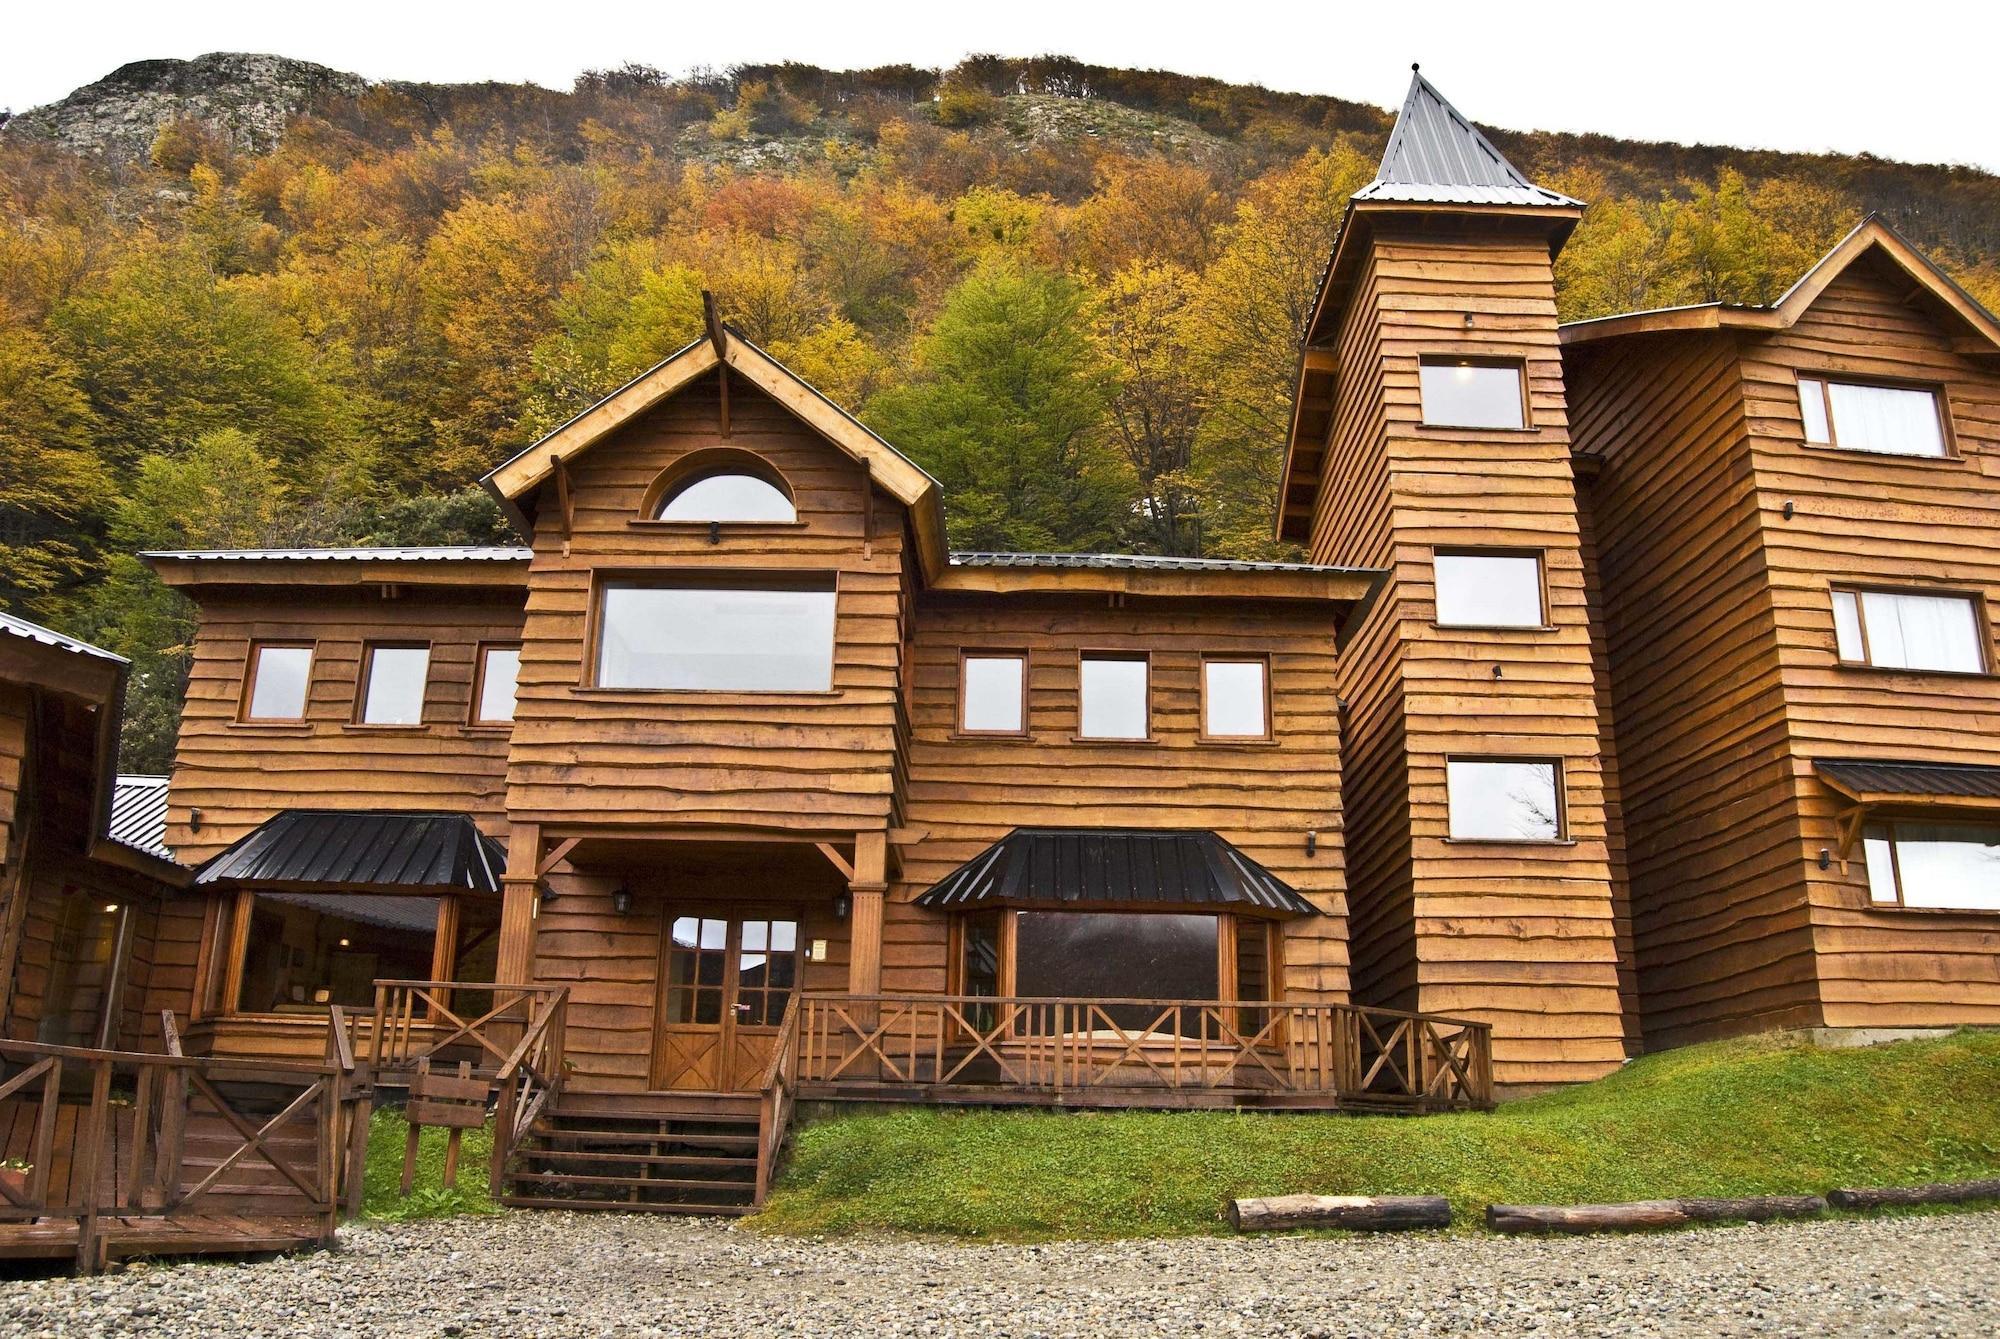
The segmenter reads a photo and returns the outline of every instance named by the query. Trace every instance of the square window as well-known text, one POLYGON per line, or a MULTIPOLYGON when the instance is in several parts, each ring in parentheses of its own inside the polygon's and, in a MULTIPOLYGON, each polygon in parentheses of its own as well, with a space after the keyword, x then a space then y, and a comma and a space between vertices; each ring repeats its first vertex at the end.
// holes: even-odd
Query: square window
POLYGON ((1539 556, 1467 552, 1438 552, 1434 559, 1437 623, 1445 627, 1545 627, 1541 562, 1539 556))
POLYGON ((1079 736, 1097 739, 1144 739, 1149 737, 1149 666, 1145 658, 1084 655, 1080 663, 1079 736))
POLYGON ((1981 621, 1972 596, 1838 589, 1832 592, 1838 658, 1844 662, 1907 670, 1976 673, 1985 669, 1981 621))
POLYGON ((1267 663, 1261 659, 1211 659, 1203 661, 1203 734, 1212 739, 1264 739, 1270 734, 1267 713, 1267 663))
POLYGON ((1560 796, 1560 767, 1554 760, 1514 759, 1448 759, 1447 767, 1449 834, 1454 840, 1553 841, 1563 838, 1563 814, 1560 796))
POLYGON ((1520 429, 1526 426, 1523 369, 1519 362, 1498 363, 1439 357, 1420 361, 1420 388, 1423 423, 1433 426, 1496 429, 1520 429))
POLYGON ((960 730, 969 733, 1019 734, 1025 730, 1025 658, 1017 654, 968 654, 962 659, 960 730))
POLYGON ((258 644, 252 648, 249 670, 250 685, 245 712, 245 719, 256 721, 296 721, 304 718, 313 654, 312 646, 305 645, 258 644))
POLYGON ((515 713, 521 650, 519 646, 488 645, 481 648, 473 720, 473 724, 504 724, 512 722, 515 713))
POLYGON ((422 723, 430 651, 428 646, 372 646, 367 649, 360 721, 365 724, 410 725, 422 723))

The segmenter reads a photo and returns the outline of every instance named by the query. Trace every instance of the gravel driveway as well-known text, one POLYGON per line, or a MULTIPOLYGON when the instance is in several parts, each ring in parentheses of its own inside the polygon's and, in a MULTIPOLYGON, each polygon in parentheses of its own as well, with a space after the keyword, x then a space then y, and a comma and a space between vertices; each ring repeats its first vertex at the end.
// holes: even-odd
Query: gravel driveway
POLYGON ((1808 1332, 1896 1336, 1993 1334, 2000 1322, 2000 1213, 1711 1229, 1653 1237, 1534 1240, 1424 1235, 1351 1239, 1221 1239, 978 1247, 899 1239, 781 1240, 711 1222, 622 1216, 522 1213, 495 1219, 345 1229, 341 1252, 243 1265, 142 1266, 104 1279, 0 1281, 0 1335, 314 1336, 811 1335, 996 1336, 1538 1334, 1748 1335, 1808 1332))

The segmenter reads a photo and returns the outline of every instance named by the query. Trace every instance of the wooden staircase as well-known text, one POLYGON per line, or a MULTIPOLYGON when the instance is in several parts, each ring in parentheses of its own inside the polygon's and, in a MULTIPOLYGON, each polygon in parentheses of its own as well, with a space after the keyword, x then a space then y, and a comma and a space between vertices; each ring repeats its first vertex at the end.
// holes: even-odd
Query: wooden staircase
POLYGON ((500 1202, 513 1207, 741 1216, 756 1204, 761 1102, 757 1094, 610 1094, 564 1091, 537 1115, 500 1174, 500 1202))

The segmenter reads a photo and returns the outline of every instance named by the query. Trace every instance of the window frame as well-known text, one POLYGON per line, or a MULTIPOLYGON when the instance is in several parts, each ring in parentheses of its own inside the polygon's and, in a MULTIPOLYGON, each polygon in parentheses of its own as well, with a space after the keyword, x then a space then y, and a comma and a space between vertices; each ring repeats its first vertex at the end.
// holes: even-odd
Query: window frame
POLYGON ((1536 431, 1525 356, 1507 356, 1487 354, 1455 354, 1444 351, 1418 354, 1418 389, 1419 427, 1443 432, 1474 432, 1519 433, 1536 431), (1515 426, 1470 425, 1433 422, 1428 418, 1422 389, 1423 367, 1438 366, 1464 366, 1512 369, 1516 374, 1521 422, 1515 426))
POLYGON ((1793 368, 1794 403, 1800 414, 1801 444, 1808 450, 1837 451, 1846 456, 1911 461, 1963 461, 1953 425, 1952 409, 1947 387, 1941 383, 1823 371, 1807 368, 1793 368), (1841 445, 1829 387, 1834 384, 1922 392, 1930 396, 1937 416, 1943 452, 1935 455, 1841 445), (1815 442, 1807 438, 1803 404, 1805 394, 1802 383, 1808 379, 1819 384, 1821 410, 1827 425, 1828 441, 1815 442))
POLYGON ((1145 745, 1159 742, 1155 733, 1153 653, 1149 650, 1079 648, 1077 655, 1077 671, 1074 742, 1101 745, 1145 745), (1145 731, 1142 735, 1128 736, 1091 735, 1084 733, 1084 663, 1091 660, 1108 660, 1136 662, 1145 665, 1145 689, 1143 702, 1145 717, 1145 731))
POLYGON ((430 703, 431 674, 434 660, 434 645, 428 641, 412 639, 388 639, 364 641, 349 725, 356 728, 371 730, 422 730, 430 723, 425 719, 430 703), (423 689, 418 706, 418 719, 413 722, 380 722, 366 720, 366 712, 376 653, 385 650, 423 650, 425 654, 423 689))
POLYGON ((764 457, 751 451, 733 447, 711 447, 694 450, 665 468, 651 481, 642 497, 638 513, 627 522, 632 526, 660 528, 689 533, 702 533, 716 526, 728 532, 745 533, 796 530, 809 525, 799 514, 798 493, 784 473, 764 457), (658 514, 682 491, 707 478, 724 474, 738 474, 756 478, 774 487, 791 505, 794 518, 788 521, 747 521, 664 519, 658 514))
MULTIPOLYGON (((469 728, 501 730, 511 730, 514 719, 500 720, 482 717, 481 712, 488 667, 488 655, 494 651, 514 650, 518 656, 525 648, 521 641, 483 640, 476 644, 473 675, 466 724, 469 728)), ((515 709, 518 715, 518 660, 515 709)))
POLYGON ((954 704, 953 737, 971 739, 1022 739, 1031 736, 1030 699, 1031 656, 1026 647, 961 646, 957 655, 957 694, 954 704), (966 725, 967 689, 967 664, 974 659, 1012 659, 1018 661, 1021 668, 1020 725, 1017 729, 1001 730, 975 728, 966 725))
POLYGON ((1273 717, 1274 697, 1271 653, 1205 652, 1199 656, 1198 692, 1197 743, 1211 745, 1239 745, 1276 743, 1273 717), (1209 732, 1209 686, 1207 673, 1210 663, 1238 664, 1253 663, 1261 666, 1262 713, 1263 733, 1255 735, 1217 735, 1209 732))
POLYGON ((240 725, 285 727, 309 724, 312 703, 311 692, 318 663, 316 639, 252 639, 246 656, 245 669, 240 689, 236 723, 240 725), (302 694, 299 714, 295 716, 252 716, 251 710, 264 652, 271 649, 305 649, 308 654, 304 690, 302 694))
POLYGON ((1934 826, 2000 829, 2000 822, 1989 817, 1985 822, 1969 814, 1935 814, 1911 812, 1866 816, 1856 834, 1863 844, 1863 865, 1860 882, 1863 906, 1868 910, 1913 915, 2000 917, 2000 908, 1912 906, 1907 903, 1901 868, 1900 842, 1896 835, 1898 827, 1905 823, 1929 824, 1934 826), (1865 855, 1865 844, 1869 828, 1888 828, 1891 865, 1889 871, 1896 895, 1895 901, 1877 901, 1873 895, 1873 886, 1865 855))
POLYGON ((1576 843, 1570 834, 1565 760, 1558 756, 1542 754, 1454 753, 1445 755, 1445 841, 1449 844, 1501 845, 1539 847, 1571 846, 1576 843), (1450 765, 1454 763, 1544 764, 1552 767, 1556 807, 1556 834, 1551 837, 1516 837, 1456 836, 1451 831, 1451 810, 1450 765))
POLYGON ((1500 632, 1551 632, 1556 630, 1552 618, 1546 550, 1541 548, 1450 544, 1433 546, 1431 575, 1432 583, 1433 627, 1455 631, 1500 632), (1500 558, 1531 559, 1536 565, 1536 583, 1540 622, 1532 624, 1494 623, 1461 623, 1445 621, 1439 610, 1439 574, 1438 559, 1443 557, 1462 558, 1500 558))
POLYGON ((635 694, 651 698, 678 696, 705 700, 826 698, 842 694, 839 684, 843 579, 840 569, 801 568, 681 567, 670 569, 615 569, 593 573, 587 624, 588 640, 582 659, 581 680, 570 691, 585 695, 635 694), (832 640, 830 649, 828 687, 822 689, 708 688, 620 686, 600 684, 606 594, 610 589, 625 586, 689 589, 726 589, 824 591, 833 596, 832 640))
MULTIPOLYGON (((211 976, 196 993, 210 1005, 206 1016, 224 1019, 297 1022, 303 1015, 282 1010, 252 1011, 240 1007, 258 890, 254 887, 240 887, 217 919, 225 937, 217 960, 211 959, 211 976)), ((498 910, 503 899, 454 890, 441 892, 413 890, 407 893, 374 891, 369 896, 435 898, 439 905, 432 952, 430 980, 452 981, 457 968, 458 942, 462 925, 461 900, 488 900, 498 910)), ((471 990, 489 990, 492 983, 462 982, 471 990)), ((429 1022, 433 1012, 426 1004, 420 1019, 429 1022)), ((450 992, 440 996, 445 1006, 450 1008, 450 992)))
POLYGON ((1833 627, 1833 652, 1836 664, 1843 669, 1870 671, 1875 673, 1944 675, 1965 678, 1991 677, 1994 672, 1993 632, 1984 591, 1959 587, 1928 587, 1909 585, 1877 585, 1836 580, 1828 584, 1828 611, 1833 627), (1923 668, 1881 665, 1872 661, 1865 605, 1861 597, 1868 594, 1963 600, 1970 604, 1980 665, 1975 669, 1923 668), (1851 660, 1842 656, 1839 645, 1839 625, 1836 601, 1840 594, 1855 596, 1857 621, 1862 641, 1863 660, 1851 660))

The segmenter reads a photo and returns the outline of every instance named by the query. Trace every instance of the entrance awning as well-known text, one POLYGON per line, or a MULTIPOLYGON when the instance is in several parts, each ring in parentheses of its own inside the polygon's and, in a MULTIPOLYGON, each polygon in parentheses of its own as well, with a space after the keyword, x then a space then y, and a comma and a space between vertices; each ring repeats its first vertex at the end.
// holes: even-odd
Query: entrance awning
POLYGON ((1235 908, 1280 915, 1316 915, 1319 910, 1296 891, 1230 843, 1211 831, 1059 828, 1018 828, 921 894, 915 905, 936 909, 965 910, 991 906, 1027 908, 1210 911, 1235 908))
POLYGON ((498 843, 480 833, 470 818, 462 814, 365 811, 289 810, 281 812, 204 864, 193 878, 196 886, 278 888, 299 891, 471 892, 499 894, 506 855, 498 843))

